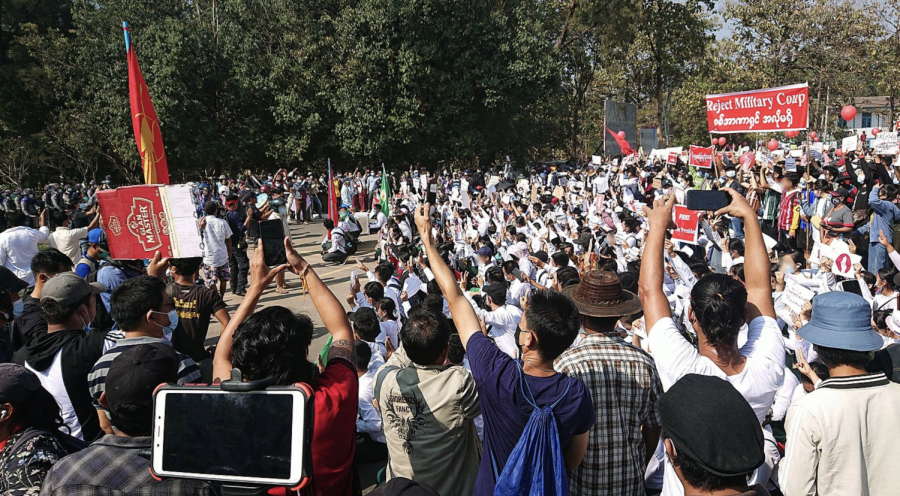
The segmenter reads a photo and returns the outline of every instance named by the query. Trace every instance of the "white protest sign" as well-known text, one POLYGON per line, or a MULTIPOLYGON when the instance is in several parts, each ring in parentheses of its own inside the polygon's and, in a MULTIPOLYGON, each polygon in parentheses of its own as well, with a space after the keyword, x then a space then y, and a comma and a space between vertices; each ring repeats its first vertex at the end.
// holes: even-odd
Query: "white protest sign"
POLYGON ((786 171, 793 172, 797 171, 796 159, 792 157, 787 157, 789 158, 786 158, 784 163, 784 167, 786 171))
POLYGON ((822 256, 833 260, 833 256, 831 247, 820 242, 816 242, 810 254, 809 261, 810 263, 818 265, 822 256))
POLYGON ((831 244, 833 259, 832 273, 852 279, 855 275, 853 266, 861 261, 861 256, 850 253, 849 245, 841 241, 836 241, 831 244))
POLYGON ((791 311, 798 314, 802 313, 802 308, 805 303, 809 303, 816 294, 810 289, 798 283, 789 281, 786 285, 785 290, 780 298, 791 311))
POLYGON ((777 243, 777 241, 773 238, 764 233, 763 232, 764 243, 766 247, 767 251, 772 250, 773 248, 777 243))
POLYGON ((601 165, 602 163, 602 157, 600 156, 593 155, 592 158, 592 164, 597 165, 601 165))
POLYGON ((847 137, 842 140, 842 147, 843 153, 847 153, 851 151, 856 151, 858 148, 858 137, 854 135, 854 136, 847 137))
MULTIPOLYGON (((875 154, 882 155, 897 155, 900 150, 900 146, 898 146, 898 132, 880 132, 876 140, 873 141, 873 146, 875 154)), ((895 161, 894 166, 900 166, 900 163, 896 162, 895 161)))

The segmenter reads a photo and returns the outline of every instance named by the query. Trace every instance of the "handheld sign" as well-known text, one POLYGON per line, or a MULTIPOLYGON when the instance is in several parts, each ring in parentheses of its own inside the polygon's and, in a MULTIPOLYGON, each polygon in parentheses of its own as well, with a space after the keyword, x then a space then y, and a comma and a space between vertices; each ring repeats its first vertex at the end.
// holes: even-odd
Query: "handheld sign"
POLYGON ((165 257, 183 258, 203 256, 202 243, 198 222, 195 216, 196 209, 190 187, 183 185, 142 185, 99 191, 97 195, 111 254, 114 259, 150 259, 158 251, 165 257))
POLYGON ((679 241, 692 244, 697 244, 698 236, 698 231, 700 211, 693 211, 682 205, 675 205, 673 212, 675 220, 676 228, 673 232, 672 237, 672 241, 679 241))
POLYGON ((677 165, 678 155, 676 152, 670 152, 668 155, 667 160, 667 164, 672 165, 677 165))
POLYGON ((692 166, 702 168, 710 168, 712 165, 713 147, 701 147, 692 145, 690 148, 689 165, 692 166))

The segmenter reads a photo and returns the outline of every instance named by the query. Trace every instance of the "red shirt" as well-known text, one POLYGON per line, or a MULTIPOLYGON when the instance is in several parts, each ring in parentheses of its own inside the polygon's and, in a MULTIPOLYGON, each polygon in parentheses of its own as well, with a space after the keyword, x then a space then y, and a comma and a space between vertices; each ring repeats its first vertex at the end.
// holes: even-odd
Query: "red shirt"
MULTIPOLYGON (((313 384, 314 397, 313 430, 311 449, 313 476, 309 484, 298 493, 302 495, 331 496, 348 496, 352 494, 353 483, 352 466, 356 443, 355 439, 358 402, 358 378, 355 367, 348 360, 338 357, 330 357, 326 367, 313 384)), ((287 488, 274 488, 269 491, 269 495, 288 495, 287 488)))

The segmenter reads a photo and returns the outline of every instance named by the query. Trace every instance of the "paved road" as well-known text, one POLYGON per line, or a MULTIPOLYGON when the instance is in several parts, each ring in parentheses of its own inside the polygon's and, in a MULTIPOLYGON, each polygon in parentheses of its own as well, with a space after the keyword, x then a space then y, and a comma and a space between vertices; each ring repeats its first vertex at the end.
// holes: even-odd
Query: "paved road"
MULTIPOLYGON (((315 269, 319 276, 334 293, 349 312, 350 307, 345 300, 349 290, 349 274, 356 266, 354 262, 355 257, 350 257, 345 265, 336 266, 322 262, 320 244, 325 235, 325 230, 319 220, 306 225, 290 224, 291 237, 295 248, 315 269)), ((322 350, 329 336, 309 296, 304 297, 300 287, 299 277, 291 273, 286 274, 286 283, 296 287, 285 294, 276 293, 274 284, 264 293, 258 305, 258 309, 273 305, 285 306, 295 312, 304 313, 311 318, 315 326, 314 333, 308 356, 312 359, 322 350)), ((374 488, 377 471, 384 466, 384 462, 360 465, 358 469, 364 495, 374 488)), ((360 239, 360 245, 357 256, 371 268, 374 266, 373 257, 376 241, 376 235, 363 235, 360 239)), ((207 346, 216 343, 221 332, 221 325, 213 318, 205 341, 207 346)), ((225 296, 229 311, 232 315, 242 300, 228 291, 225 296)))
MULTIPOLYGON (((313 266, 320 277, 344 305, 345 309, 349 311, 350 307, 345 300, 349 290, 349 274, 356 266, 354 262, 355 257, 350 257, 346 264, 338 266, 322 262, 320 244, 325 235, 325 230, 320 221, 315 221, 307 225, 290 224, 290 232, 295 249, 313 266)), ((274 284, 265 292, 259 302, 258 309, 273 305, 285 306, 293 311, 309 315, 316 327, 309 353, 309 357, 315 357, 322 349, 329 336, 309 296, 304 296, 300 286, 299 276, 287 272, 286 283, 295 287, 286 294, 276 294, 274 284)), ((374 266, 373 257, 376 241, 376 235, 361 235, 359 249, 356 255, 371 268, 374 266)), ((221 326, 213 318, 207 336, 207 345, 214 344, 221 332, 221 326)), ((225 296, 225 301, 231 314, 236 310, 241 301, 240 297, 233 295, 228 291, 225 296)))

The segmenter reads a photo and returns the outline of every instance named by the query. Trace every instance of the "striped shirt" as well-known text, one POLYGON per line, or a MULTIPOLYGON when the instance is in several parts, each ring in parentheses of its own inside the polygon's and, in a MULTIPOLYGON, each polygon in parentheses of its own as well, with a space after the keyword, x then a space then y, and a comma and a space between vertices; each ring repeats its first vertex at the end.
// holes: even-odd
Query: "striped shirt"
MULTIPOLYGON (((114 359, 123 353, 136 346, 161 342, 171 346, 170 342, 158 338, 148 337, 137 337, 133 338, 122 338, 117 341, 115 346, 104 353, 94 366, 88 376, 88 383, 93 405, 98 409, 108 410, 100 404, 99 398, 105 390, 105 383, 108 371, 114 359)), ((199 367, 189 356, 176 352, 179 358, 178 385, 197 382, 201 376, 199 367)))
POLYGON ((790 231, 793 225, 795 212, 799 204, 799 190, 796 190, 783 194, 779 208, 778 227, 781 231, 790 231))

